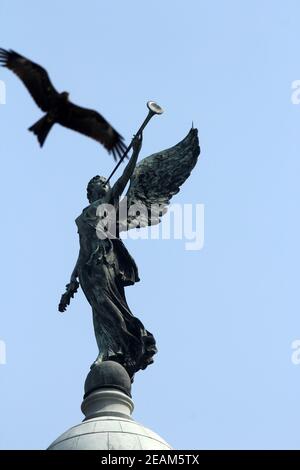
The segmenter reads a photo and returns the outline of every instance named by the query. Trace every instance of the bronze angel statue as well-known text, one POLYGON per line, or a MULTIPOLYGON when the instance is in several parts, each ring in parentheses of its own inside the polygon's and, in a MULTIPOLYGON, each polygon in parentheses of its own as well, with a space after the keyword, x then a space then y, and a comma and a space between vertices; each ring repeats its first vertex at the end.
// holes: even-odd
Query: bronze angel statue
POLYGON ((79 234, 80 246, 79 256, 66 291, 59 305, 59 310, 63 312, 80 285, 92 308, 94 329, 99 353, 94 365, 107 360, 118 361, 127 371, 131 379, 139 369, 144 369, 153 362, 153 356, 157 352, 155 338, 132 313, 127 303, 125 295, 125 287, 134 284, 139 281, 138 269, 134 260, 129 253, 120 237, 120 232, 136 227, 143 227, 158 224, 166 211, 172 197, 189 176, 197 161, 200 151, 197 130, 193 128, 183 140, 172 148, 154 154, 137 163, 142 144, 142 137, 137 135, 133 142, 133 152, 122 175, 111 188, 105 177, 96 176, 88 183, 87 192, 89 204, 76 220, 79 234), (126 196, 119 200, 129 181, 130 183, 126 196))

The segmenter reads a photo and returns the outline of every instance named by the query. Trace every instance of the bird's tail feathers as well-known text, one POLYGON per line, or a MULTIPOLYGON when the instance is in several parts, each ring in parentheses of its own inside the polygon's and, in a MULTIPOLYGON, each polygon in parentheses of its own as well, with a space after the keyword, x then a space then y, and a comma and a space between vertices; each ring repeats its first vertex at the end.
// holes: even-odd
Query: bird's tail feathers
POLYGON ((44 117, 39 120, 27 130, 32 131, 37 137, 39 143, 41 147, 42 147, 46 139, 48 134, 54 123, 54 121, 47 115, 44 116, 44 117))

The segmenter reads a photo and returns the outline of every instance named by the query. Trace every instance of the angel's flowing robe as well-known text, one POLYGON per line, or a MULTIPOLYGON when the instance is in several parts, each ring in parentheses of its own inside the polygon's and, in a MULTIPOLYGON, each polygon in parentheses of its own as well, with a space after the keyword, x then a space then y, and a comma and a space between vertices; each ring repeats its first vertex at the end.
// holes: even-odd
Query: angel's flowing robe
POLYGON ((120 238, 109 239, 111 238, 99 239, 96 232, 98 220, 96 213, 97 205, 93 203, 76 219, 80 241, 80 253, 78 267, 78 275, 80 284, 86 297, 92 308, 95 334, 99 350, 99 355, 96 361, 114 360, 122 364, 126 369, 131 377, 140 369, 144 369, 153 362, 153 356, 157 351, 154 336, 145 329, 141 321, 132 314, 125 297, 124 287, 139 281, 138 270, 136 264, 120 238))

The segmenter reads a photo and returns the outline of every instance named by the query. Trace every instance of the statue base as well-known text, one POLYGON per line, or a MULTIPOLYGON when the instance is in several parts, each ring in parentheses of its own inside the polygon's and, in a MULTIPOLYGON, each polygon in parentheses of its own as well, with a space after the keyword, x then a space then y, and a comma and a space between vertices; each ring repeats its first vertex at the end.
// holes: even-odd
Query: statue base
POLYGON ((83 422, 73 427, 61 435, 49 446, 47 450, 172 450, 169 444, 154 432, 135 422, 131 416, 134 406, 131 396, 131 383, 130 378, 123 366, 113 361, 106 361, 97 365, 91 369, 85 382, 85 393, 81 409, 85 416, 83 422))

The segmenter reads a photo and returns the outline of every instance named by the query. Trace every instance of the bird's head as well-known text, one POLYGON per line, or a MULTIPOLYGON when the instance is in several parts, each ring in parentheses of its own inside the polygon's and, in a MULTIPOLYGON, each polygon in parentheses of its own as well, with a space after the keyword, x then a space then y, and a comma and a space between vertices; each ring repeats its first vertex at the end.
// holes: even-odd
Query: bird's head
POLYGON ((69 99, 69 93, 65 91, 61 93, 61 97, 66 101, 70 100, 69 99))
POLYGON ((107 184, 107 180, 105 177, 97 175, 93 178, 92 178, 88 184, 87 189, 87 197, 90 203, 94 202, 104 197, 109 190, 111 185, 107 184))

